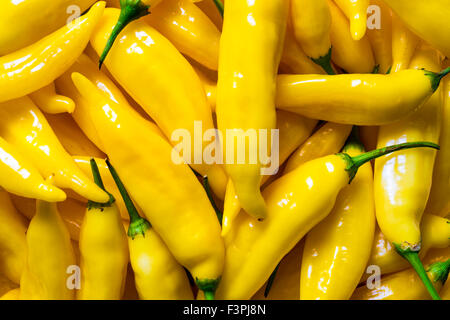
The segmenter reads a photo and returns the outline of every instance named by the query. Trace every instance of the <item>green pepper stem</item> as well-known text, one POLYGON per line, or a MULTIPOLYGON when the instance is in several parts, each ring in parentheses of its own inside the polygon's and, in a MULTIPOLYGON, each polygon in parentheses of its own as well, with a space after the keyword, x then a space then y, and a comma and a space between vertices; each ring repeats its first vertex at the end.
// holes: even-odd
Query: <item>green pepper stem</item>
POLYGON ((130 223, 128 231, 128 236, 134 239, 136 235, 140 234, 145 237, 145 233, 151 226, 149 221, 140 216, 127 191, 114 167, 113 167, 107 158, 106 163, 111 174, 116 184, 123 199, 129 215, 130 219, 130 223))
POLYGON ((223 214, 218 208, 213 198, 211 189, 209 183, 208 177, 206 176, 202 178, 203 184, 203 186, 207 194, 208 198, 214 209, 217 217, 219 221, 220 225, 222 225, 223 215, 223 214))
POLYGON ((400 244, 394 244, 396 250, 403 258, 409 262, 418 275, 425 286, 427 290, 433 299, 434 300, 441 300, 441 299, 433 284, 428 276, 424 267, 418 255, 418 251, 414 251, 409 248, 407 249, 402 249, 400 244))
POLYGON ((116 39, 123 29, 131 22, 149 14, 149 6, 144 4, 143 4, 141 0, 120 0, 121 12, 118 20, 111 34, 101 55, 99 61, 99 69, 101 69, 102 65, 113 45, 116 39))
POLYGON ((425 70, 425 75, 429 77, 431 82, 431 87, 434 93, 438 88, 442 79, 443 78, 450 73, 450 67, 449 67, 438 73, 433 72, 425 70))
POLYGON ((281 262, 276 266, 276 267, 270 276, 267 283, 264 293, 264 297, 267 298, 269 294, 275 279, 279 269, 281 262))
POLYGON ((325 72, 329 75, 336 75, 336 73, 332 67, 331 63, 332 49, 331 47, 328 52, 325 56, 320 57, 316 59, 315 58, 311 58, 312 61, 323 68, 325 72))
POLYGON ((204 291, 205 300, 215 300, 215 293, 211 291, 204 291))
POLYGON ((430 142, 409 142, 406 143, 390 146, 375 150, 353 157, 352 157, 345 153, 338 154, 348 163, 346 170, 349 174, 351 182, 355 176, 359 168, 366 163, 372 160, 383 156, 388 154, 402 150, 416 148, 431 148, 435 149, 440 150, 440 146, 434 143, 430 142))
POLYGON ((104 191, 109 195, 109 201, 105 203, 99 203, 89 200, 88 203, 88 210, 90 210, 94 208, 101 208, 110 207, 115 201, 115 200, 112 194, 107 191, 104 186, 96 161, 92 158, 91 157, 90 162, 91 170, 93 174, 94 181, 98 187, 102 189, 104 191))
POLYGON ((224 16, 224 6, 222 1, 220 0, 213 0, 215 5, 216 5, 217 8, 222 17, 224 16))
POLYGON ((221 278, 220 277, 216 279, 200 279, 196 278, 195 282, 198 288, 199 289, 204 292, 205 300, 215 300, 215 292, 220 282, 221 278))
POLYGON ((434 282, 441 282, 443 285, 447 281, 450 270, 450 258, 446 261, 433 263, 427 270, 427 271, 431 276, 434 282))
POLYGON ((359 137, 359 129, 357 126, 353 126, 351 133, 348 138, 342 151, 344 153, 351 149, 357 149, 363 152, 365 152, 365 148, 359 137))
POLYGON ((378 63, 374 68, 372 72, 372 74, 378 74, 380 70, 380 66, 378 63))

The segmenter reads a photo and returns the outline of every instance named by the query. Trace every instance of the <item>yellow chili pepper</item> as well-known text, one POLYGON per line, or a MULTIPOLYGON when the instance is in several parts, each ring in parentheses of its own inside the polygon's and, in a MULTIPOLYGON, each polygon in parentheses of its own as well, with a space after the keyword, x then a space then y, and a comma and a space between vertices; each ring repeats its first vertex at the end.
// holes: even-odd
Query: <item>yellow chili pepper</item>
POLYGON ((301 46, 306 55, 312 59, 315 63, 319 65, 329 74, 335 74, 331 64, 331 42, 330 38, 331 18, 330 8, 326 0, 291 0, 291 13, 292 23, 296 40, 301 46))
MULTIPOLYGON (((191 151, 192 159, 185 159, 192 163, 192 168, 204 176, 208 176, 213 191, 220 198, 224 197, 227 180, 225 172, 221 166, 208 164, 203 161, 195 161, 198 159, 203 160, 203 152, 209 143, 202 140, 202 144, 197 147, 197 143, 193 142, 195 135, 195 123, 201 123, 202 133, 209 129, 214 130, 212 115, 206 99, 202 83, 193 69, 188 62, 168 40, 143 21, 135 21, 124 30, 121 40, 115 44, 105 62, 108 69, 114 77, 121 85, 144 109, 159 126, 166 137, 171 138, 175 131, 182 129, 187 130, 192 138, 189 142, 192 148, 185 152, 191 151), (131 62, 124 65, 123 61, 131 62)), ((105 13, 96 31, 91 39, 91 44, 98 53, 102 50, 114 24, 119 14, 119 10, 110 8, 105 10, 105 13)), ((179 142, 170 141, 175 145, 179 142)))
POLYGON ((33 162, 44 176, 54 175, 54 183, 59 187, 72 189, 80 195, 86 198, 104 202, 108 202, 108 195, 94 184, 75 164, 69 154, 65 151, 42 113, 27 96, 19 99, 9 101, 0 104, 0 135, 2 136, 22 153, 27 155, 33 162))
MULTIPOLYGON (((129 259, 127 238, 117 206, 116 206, 114 197, 110 194, 110 201, 105 204, 97 203, 90 201, 80 229, 80 236, 79 245, 81 256, 81 287, 77 294, 77 300, 120 300, 124 292, 127 269, 129 259)), ((96 184, 106 192, 96 162, 92 158, 91 163, 92 171, 96 184)))
POLYGON ((20 294, 20 288, 15 288, 17 289, 13 289, 7 292, 3 295, 0 298, 0 300, 19 300, 20 294))
POLYGON ((150 223, 145 219, 140 216, 128 194, 117 173, 108 160, 107 162, 108 168, 115 181, 123 199, 127 206, 130 221, 130 225, 128 229, 128 242, 130 253, 130 260, 134 273, 136 286, 140 299, 157 300, 192 300, 193 296, 187 274, 175 259, 159 236, 153 229, 150 223))
POLYGON ((376 149, 378 143, 378 139, 379 127, 377 126, 363 126, 365 127, 360 127, 360 131, 361 139, 365 147, 369 150, 376 149))
MULTIPOLYGON (((361 167, 353 182, 339 193, 334 209, 322 222, 311 230, 307 235, 303 253, 300 282, 300 300, 346 300, 350 298, 366 268, 367 261, 369 260, 371 247, 373 242, 375 227, 375 209, 373 193, 373 173, 371 165, 368 163, 361 167)), ((355 131, 343 151, 353 157, 364 153, 364 148, 359 140, 355 131)))
POLYGON ((322 68, 311 60, 305 53, 300 46, 296 41, 293 33, 292 26, 288 23, 284 42, 284 46, 283 50, 280 64, 280 68, 284 73, 289 74, 324 74, 325 72, 322 68))
POLYGON ((392 72, 397 72, 408 68, 411 60, 414 54, 416 49, 420 42, 420 39, 408 29, 400 19, 393 13, 392 22, 392 53, 393 59, 392 72))
POLYGON ((195 66, 193 66, 197 74, 202 82, 205 93, 212 112, 215 112, 216 104, 217 84, 217 80, 214 81, 210 78, 208 76, 204 71, 199 68, 195 66))
MULTIPOLYGON (((381 287, 369 290, 366 286, 362 286, 355 290, 351 299, 354 300, 425 300, 430 299, 426 289, 422 285, 419 278, 413 269, 409 269, 386 276, 381 279, 381 287)), ((428 275, 431 280, 436 291, 440 291, 444 283, 446 282, 450 268, 450 255, 446 254, 446 259, 432 264, 427 267, 427 271, 428 275)))
POLYGON ((450 56, 450 45, 448 42, 448 38, 450 34, 450 26, 448 23, 448 17, 450 14, 450 0, 444 0, 412 1, 404 0, 384 0, 392 9, 408 26, 412 30, 423 39, 438 49, 442 51, 445 55, 450 56))
POLYGON ((0 296, 2 296, 14 289, 18 288, 18 284, 13 282, 9 279, 3 274, 0 274, 0 296))
POLYGON ((5 191, 0 191, 0 273, 6 276, 10 280, 18 284, 25 265, 27 247, 25 235, 27 226, 24 219, 15 209, 8 195, 5 191))
POLYGON ((375 62, 371 46, 368 37, 366 36, 357 41, 353 39, 349 29, 350 29, 349 22, 342 11, 330 0, 328 0, 332 18, 332 25, 330 31, 330 35, 332 47, 332 59, 338 66, 351 73, 371 73, 375 66, 375 62))
POLYGON ((392 123, 401 119, 419 109, 431 96, 438 88, 441 79, 450 72, 450 67, 440 73, 436 73, 424 70, 407 70, 389 75, 369 74, 365 75, 359 74, 346 74, 331 76, 323 75, 282 75, 278 77, 277 107, 284 110, 294 112, 310 118, 335 122, 345 124, 368 125, 379 125, 392 123))
POLYGON ((18 152, 13 146, 0 137, 0 187, 1 187, 11 193, 26 197, 44 200, 53 202, 66 200, 66 194, 61 190, 45 182, 41 175, 31 162, 18 152))
POLYGON ((194 1, 199 8, 207 15, 220 31, 222 30, 223 20, 222 13, 218 8, 216 4, 220 1, 214 0, 210 1, 194 1))
MULTIPOLYGON (((377 221, 381 230, 388 240, 392 242, 399 254, 413 264, 414 268, 421 266, 418 254, 421 248, 421 238, 420 225, 429 195, 432 181, 433 168, 436 155, 434 150, 416 150, 404 151, 394 155, 388 155, 375 161, 374 185, 377 221)), ((405 119, 390 125, 382 126, 379 131, 378 148, 405 142, 427 140, 438 144, 441 126, 441 105, 440 92, 437 92, 424 104, 422 108, 405 119)), ((423 68, 433 71, 439 70, 440 66, 439 56, 434 49, 422 46, 417 52, 409 67, 418 69, 423 68)), ((425 278, 425 282, 434 298, 439 297, 425 278)), ((410 71, 406 70, 396 74, 410 71)))
POLYGON ((274 276, 272 286, 268 281, 252 298, 252 300, 299 300, 299 289, 300 279, 301 261, 304 244, 304 241, 300 241, 281 261, 274 276))
POLYGON ((68 288, 67 283, 68 274, 67 271, 69 267, 76 264, 75 256, 70 239, 69 233, 60 216, 55 203, 48 203, 37 199, 36 208, 36 213, 29 225, 26 236, 28 250, 27 251, 27 261, 20 282, 20 299, 25 300, 37 299, 40 300, 72 300, 75 296, 75 291, 68 288))
POLYGON ((284 170, 284 175, 294 170, 303 164, 311 160, 333 154, 339 152, 342 148, 353 127, 351 126, 332 123, 327 123, 318 130, 301 146, 291 155, 284 170))
POLYGON ((376 64, 380 67, 379 73, 386 74, 392 66, 393 57, 392 52, 392 14, 389 7, 381 0, 371 0, 370 3, 380 8, 379 14, 380 24, 380 28, 368 29, 367 32, 374 54, 376 64))
POLYGON ((20 1, 12 0, 3 0, 0 5, 0 57, 32 44, 38 41, 42 38, 53 32, 67 23, 75 11, 69 9, 79 9, 81 13, 91 6, 96 0, 54 0, 50 1, 32 0, 24 0, 20 1), (69 6, 77 6, 75 8, 69 6))
POLYGON ((47 113, 46 118, 65 150, 71 155, 94 157, 100 158, 104 158, 105 154, 96 147, 86 136, 80 129, 72 117, 68 114, 51 115, 47 113))
MULTIPOLYGON (((106 2, 99 2, 92 7, 88 13, 69 24, 56 31, 52 34, 29 46, 13 53, 0 57, 0 102, 22 97, 50 84, 66 70, 82 52, 88 43, 91 34, 95 26, 100 19, 106 2)), ((40 15, 33 11, 32 16, 40 15)), ((15 21, 10 23, 14 25, 15 21)), ((11 27, 6 28, 8 31, 11 27)), ((19 20, 23 20, 22 16, 19 20)))
MULTIPOLYGON (((447 216, 450 211, 450 150, 450 83, 449 79, 445 79, 442 88, 442 96, 443 112, 441 116, 442 120, 442 128, 440 138, 441 151, 438 153, 434 168, 434 172, 432 181, 432 185, 426 211, 434 213, 441 216, 447 216)), ((449 60, 445 60, 445 65, 450 66, 449 60)))
POLYGON ((223 136, 224 155, 234 147, 234 138, 227 139, 228 133, 238 134, 242 131, 256 130, 257 142, 255 146, 246 145, 244 150, 237 150, 246 155, 246 163, 240 164, 234 159, 227 161, 225 168, 232 181, 240 202, 245 211, 251 215, 263 220, 267 213, 265 204, 260 192, 261 172, 262 164, 261 159, 256 159, 255 164, 251 164, 249 155, 251 147, 258 152, 264 147, 259 141, 260 130, 265 130, 270 140, 271 130, 276 128, 276 112, 275 108, 276 76, 283 47, 289 4, 287 0, 262 1, 250 2, 239 0, 226 2, 226 11, 220 45, 219 73, 216 111, 218 126, 223 136), (249 50, 242 51, 243 46, 249 50))
POLYGON ((204 12, 191 1, 179 0, 164 0, 160 5, 153 10, 151 14, 144 19, 152 26, 171 41, 179 51, 197 61, 207 67, 216 71, 218 67, 220 32, 215 25, 204 12))
POLYGON ((54 82, 34 92, 29 95, 35 104, 43 111, 49 114, 68 113, 72 113, 75 108, 75 103, 69 98, 56 94, 54 82))
MULTIPOLYGON (((277 128, 279 131, 279 146, 278 157, 279 167, 281 167, 291 154, 298 147, 310 136, 317 124, 317 121, 309 119, 287 112, 279 110, 277 113, 277 128)), ((222 237, 231 229, 234 220, 241 210, 241 206, 233 184, 230 178, 227 187, 227 191, 225 196, 222 227, 222 237)), ((263 176, 260 186, 262 186, 273 176, 263 176)))
POLYGON ((361 40, 364 36, 366 32, 367 22, 367 10, 369 6, 369 0, 333 0, 340 8, 344 12, 346 16, 350 21, 350 32, 353 39, 357 41, 361 40))
MULTIPOLYGON (((422 247, 420 253, 420 257, 424 257, 431 248, 445 248, 450 246, 450 241, 449 237, 450 233, 450 220, 429 214, 425 214, 422 220, 421 228, 422 240, 422 247)), ((408 267, 408 263, 397 254, 394 247, 391 242, 389 242, 381 231, 377 228, 375 235, 375 239, 372 247, 371 256, 368 265, 375 265, 379 267, 382 274, 387 274, 399 271, 408 267)), ((369 276, 368 274, 363 276, 362 280, 365 281, 369 276)))
POLYGON ((81 94, 89 103, 87 109, 102 139, 102 144, 134 200, 138 204, 179 263, 186 267, 192 274, 199 288, 206 292, 208 298, 213 298, 215 289, 219 281, 223 269, 224 253, 224 245, 220 233, 220 226, 214 211, 204 190, 193 172, 185 165, 175 165, 171 159, 172 148, 168 142, 153 132, 145 129, 147 125, 145 120, 131 113, 120 105, 112 102, 103 96, 89 80, 79 74, 74 73, 72 77, 81 94), (126 150, 118 149, 117 145, 128 145, 126 150))
POLYGON ((359 167, 375 158, 403 148, 411 148, 419 146, 439 147, 435 144, 423 143, 413 143, 404 145, 372 151, 352 158, 347 154, 343 153, 329 156, 310 161, 288 174, 281 177, 263 191, 268 209, 268 216, 263 222, 259 221, 248 215, 240 214, 235 222, 235 226, 228 234, 225 240, 227 250, 223 277, 217 292, 217 299, 249 299, 264 283, 281 260, 303 237, 309 231, 329 214, 333 208, 338 194, 354 177, 359 167))

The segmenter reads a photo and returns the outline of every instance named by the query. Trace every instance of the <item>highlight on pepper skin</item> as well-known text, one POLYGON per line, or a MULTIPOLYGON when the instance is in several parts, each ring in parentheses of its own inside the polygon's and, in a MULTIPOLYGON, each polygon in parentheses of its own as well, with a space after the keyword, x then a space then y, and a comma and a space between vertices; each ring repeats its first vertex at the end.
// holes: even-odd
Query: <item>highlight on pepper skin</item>
POLYGON ((450 279, 450 41, 450 0, 51 0, 1 0, 0 5, 0 300, 449 300, 450 279))

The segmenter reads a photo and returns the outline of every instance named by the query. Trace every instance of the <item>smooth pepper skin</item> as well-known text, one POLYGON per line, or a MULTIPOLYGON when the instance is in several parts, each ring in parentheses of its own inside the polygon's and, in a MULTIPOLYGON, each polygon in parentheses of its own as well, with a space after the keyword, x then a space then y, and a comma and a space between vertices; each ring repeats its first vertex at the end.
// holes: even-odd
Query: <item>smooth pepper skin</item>
POLYGON ((335 74, 330 64, 331 56, 331 42, 330 38, 331 18, 330 8, 326 0, 291 0, 291 19, 296 40, 301 46, 306 55, 319 65, 322 65, 328 73, 335 74), (322 62, 321 60, 326 60, 322 62))
POLYGON ((29 96, 38 107, 43 111, 49 114, 68 113, 72 113, 75 108, 75 103, 69 98, 56 94, 54 82, 30 94, 29 96))
POLYGON ((417 0, 413 1, 407 0, 384 0, 410 29, 414 31, 417 35, 441 51, 448 56, 450 55, 450 45, 447 38, 450 36, 450 26, 448 22, 448 18, 450 15, 450 0, 435 0, 421 1, 417 0))
POLYGON ((388 75, 372 74, 346 74, 329 76, 325 75, 279 75, 278 80, 277 107, 284 110, 294 112, 310 118, 324 120, 344 124, 367 125, 382 125, 395 122, 416 111, 427 101, 438 87, 440 79, 447 74, 450 70, 444 70, 440 75, 423 70, 415 70, 411 69, 388 75))
MULTIPOLYGON (((354 39, 349 31, 350 25, 348 20, 345 15, 336 5, 332 0, 327 0, 331 11, 332 23, 330 31, 330 35, 332 47, 332 61, 347 72, 354 73, 371 73, 375 66, 375 62, 371 46, 368 37, 364 36, 359 40, 354 39)), ((342 0, 346 2, 350 0, 342 0)))
MULTIPOLYGON (((50 84, 66 70, 76 59, 82 52, 88 43, 91 34, 95 26, 100 19, 106 2, 99 2, 90 9, 88 13, 44 38, 18 51, 0 57, 0 102, 2 102, 24 96, 50 84)), ((34 12, 30 15, 34 16, 38 13, 34 12)))
POLYGON ((80 74, 74 73, 72 77, 77 88, 81 94, 89 103, 87 109, 100 135, 101 141, 111 162, 114 166, 131 196, 144 213, 179 263, 190 271, 200 288, 213 293, 215 289, 210 285, 216 285, 222 273, 225 251, 223 241, 220 235, 220 226, 213 208, 203 188, 190 168, 186 165, 175 165, 171 159, 172 147, 166 140, 152 131, 145 129, 147 121, 108 99, 87 79, 80 74), (127 150, 118 149, 117 145, 128 144, 127 150))
POLYGON ((342 158, 336 155, 332 155, 311 161, 279 179, 274 182, 263 191, 268 210, 268 214, 265 220, 261 222, 249 215, 241 214, 237 217, 234 226, 225 239, 226 249, 225 271, 217 292, 217 299, 249 299, 263 285, 282 258, 299 242, 302 237, 331 212, 339 192, 349 181, 349 176, 345 169, 347 164, 342 158))
POLYGON ((0 104, 0 135, 16 148, 24 155, 28 157, 45 177, 54 175, 54 184, 59 187, 71 189, 86 199, 91 199, 100 202, 108 202, 108 196, 105 192, 96 186, 93 181, 84 174, 76 165, 59 141, 42 113, 27 96, 19 99, 9 101, 0 104))
MULTIPOLYGON (((415 150, 408 150, 386 156, 376 160, 375 165, 374 184, 377 220, 381 230, 388 240, 405 249, 420 250, 421 237, 420 232, 420 224, 428 199, 431 187, 436 151, 428 149, 419 149, 415 150)), ((394 124, 380 127, 378 142, 379 148, 400 143, 423 140, 438 143, 441 129, 441 106, 440 91, 437 91, 423 106, 420 110, 401 121, 394 124)), ((433 48, 423 47, 416 53, 410 65, 411 69, 426 68, 432 71, 440 70, 440 61, 437 53, 433 48)))
MULTIPOLYGON (((375 265, 380 267, 381 274, 387 274, 399 271, 408 267, 408 263, 402 257, 398 255, 392 243, 388 241, 382 232, 377 228, 373 245, 372 244, 371 256, 368 263, 368 266, 375 265)), ((450 233, 450 220, 431 214, 425 214, 422 220, 421 226, 422 244, 420 254, 421 257, 425 257, 431 248, 445 248, 450 246, 450 241, 449 237, 450 233)), ((361 282, 366 280, 370 275, 366 273, 363 277, 361 282)))
POLYGON ((0 57, 23 48, 34 43, 68 23, 71 17, 75 11, 69 10, 71 6, 76 6, 80 14, 95 2, 95 0, 54 0, 50 1, 34 0, 25 0, 21 1, 11 0, 5 0, 0 2, 0 57))
MULTIPOLYGON (((77 300, 120 300, 124 294, 126 276, 129 259, 129 255, 127 237, 115 199, 111 197, 109 203, 103 204, 89 202, 87 208, 80 230, 79 245, 80 253, 81 283, 81 287, 77 294, 77 300)), ((94 178, 97 184, 104 189, 101 177, 97 167, 94 171, 94 178)), ((95 159, 90 161, 95 164, 95 159)))
MULTIPOLYGON (((441 117, 442 121, 442 126, 439 142, 442 150, 438 153, 435 164, 431 189, 426 211, 444 217, 448 215, 450 211, 450 129, 450 79, 446 78, 445 77, 442 88, 442 104, 443 108, 441 117)), ((445 60, 444 66, 450 66, 449 60, 445 60)))
MULTIPOLYGON (((218 165, 210 165, 202 161, 198 163, 194 159, 203 159, 203 150, 209 144, 203 141, 201 147, 196 145, 193 140, 195 135, 194 127, 197 120, 201 122, 203 132, 214 127, 211 110, 208 104, 202 84, 194 69, 175 47, 155 29, 141 20, 130 23, 123 31, 111 50, 105 61, 105 65, 120 85, 137 101, 160 128, 174 146, 180 142, 175 130, 184 129, 190 133, 191 154, 193 159, 186 159, 192 163, 192 168, 202 175, 210 178, 211 186, 215 194, 222 198, 224 197, 227 180, 226 175, 222 167, 218 165), (171 137, 175 132, 174 142, 171 137), (126 65, 123 61, 129 61, 126 65)), ((91 44, 97 53, 101 53, 119 14, 119 9, 107 8, 99 25, 91 39, 91 44)))
POLYGON ((393 13, 392 20, 392 57, 393 61, 392 68, 391 72, 397 72, 408 68, 415 51, 421 40, 406 26, 395 13, 393 13))
POLYGON ((18 284, 24 268, 25 266, 27 247, 25 235, 27 227, 25 220, 17 211, 13 205, 7 192, 3 191, 0 191, 0 274, 4 275, 11 281, 18 284))
POLYGON ((26 234, 27 244, 27 262, 20 281, 20 300, 72 300, 75 296, 75 290, 69 289, 67 282, 69 275, 67 271, 70 266, 76 265, 76 260, 69 233, 61 218, 55 203, 50 203, 38 200, 36 204, 36 214, 31 221, 26 234))
MULTIPOLYGON (((366 163, 359 170, 354 180, 339 193, 335 206, 329 216, 309 232, 306 238, 302 261, 300 281, 300 300, 348 300, 358 285, 360 279, 366 268, 366 264, 369 259, 375 231, 375 208, 373 192, 373 171, 370 163, 366 163)), ((363 150, 362 146, 352 145, 344 150, 351 156, 361 154, 363 150)))
MULTIPOLYGON (((234 138, 227 139, 227 132, 239 134, 239 130, 256 130, 256 137, 260 136, 258 129, 266 130, 269 141, 271 136, 271 130, 276 128, 276 112, 275 105, 276 77, 282 52, 288 14, 289 1, 283 0, 266 1, 262 0, 251 1, 237 0, 226 2, 224 20, 220 45, 216 115, 219 130, 223 136, 223 154, 238 149, 233 145, 234 138)), ((247 213, 259 219, 265 219, 267 211, 260 189, 262 162, 259 158, 251 165, 249 154, 251 149, 258 151, 263 147, 258 138, 257 146, 250 146, 246 142, 244 150, 236 150, 246 155, 246 163, 239 164, 236 159, 228 159, 225 168, 232 181, 241 204, 247 213)), ((270 142, 266 148, 270 151, 270 142)))
POLYGON ((51 202, 64 201, 66 198, 66 194, 61 190, 45 182, 43 178, 36 167, 13 146, 0 137, 0 186, 7 191, 14 194, 25 197, 44 200, 51 202))
POLYGON ((216 26, 202 10, 195 4, 191 1, 179 0, 165 0, 152 11, 151 14, 145 17, 144 19, 172 42, 179 51, 187 55, 208 68, 214 70, 218 70, 219 45, 221 33, 216 26))
POLYGON ((361 40, 364 36, 366 32, 367 22, 367 9, 369 5, 369 0, 333 0, 339 7, 343 11, 350 22, 350 32, 353 39, 357 41, 361 40))

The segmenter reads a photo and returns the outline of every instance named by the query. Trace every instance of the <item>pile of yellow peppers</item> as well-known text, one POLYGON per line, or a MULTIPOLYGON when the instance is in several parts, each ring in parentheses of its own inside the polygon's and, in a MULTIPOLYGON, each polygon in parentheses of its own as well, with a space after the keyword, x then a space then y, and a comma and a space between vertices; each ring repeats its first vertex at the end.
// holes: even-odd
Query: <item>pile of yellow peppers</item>
POLYGON ((450 0, 51 0, 1 0, 0 5, 0 300, 119 300, 266 299, 289 300, 395 300, 450 299, 450 120, 450 0), (233 145, 244 132, 243 144, 233 145))

